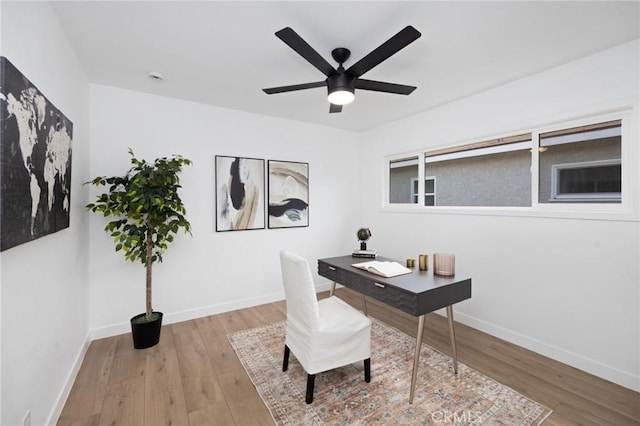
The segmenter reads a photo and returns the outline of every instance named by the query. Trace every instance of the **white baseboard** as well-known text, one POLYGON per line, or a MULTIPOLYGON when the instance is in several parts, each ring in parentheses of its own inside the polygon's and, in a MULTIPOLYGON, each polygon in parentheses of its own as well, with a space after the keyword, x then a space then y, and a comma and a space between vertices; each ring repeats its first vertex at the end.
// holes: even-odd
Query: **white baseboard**
MULTIPOLYGON (((640 392, 640 377, 578 354, 546 343, 541 341, 494 324, 479 319, 465 314, 456 310, 454 305, 454 320, 481 331, 527 349, 576 368, 635 391, 640 392)), ((446 311, 444 308, 434 312, 440 315, 446 317, 446 311)), ((330 282, 326 284, 327 290, 330 282)))
MULTIPOLYGON (((274 293, 259 297, 249 298, 213 305, 172 313, 165 313, 163 320, 163 324, 171 324, 231 311, 279 301, 285 298, 284 291, 274 293)), ((90 340, 94 340, 127 333, 131 331, 130 323, 127 321, 111 325, 90 330, 90 340)), ((316 292, 326 291, 330 290, 331 282, 326 281, 316 285, 316 292)))
MULTIPOLYGON (((284 299, 284 291, 258 297, 242 299, 230 302, 196 308, 177 312, 165 313, 163 319, 163 324, 171 324, 222 313, 231 311, 278 301, 284 299)), ((129 321, 124 322, 111 325, 90 330, 90 339, 94 340, 131 332, 131 327, 129 321)))
POLYGON ((60 416, 75 381, 91 342, 90 336, 87 335, 78 352, 75 358, 71 368, 66 378, 53 407, 45 423, 47 425, 55 426, 60 416))
MULTIPOLYGON (((504 340, 576 368, 635 391, 640 392, 640 377, 578 354, 546 343, 530 337, 459 312, 454 310, 454 319, 459 322, 504 340)), ((442 315, 446 315, 445 310, 437 312, 442 315)))

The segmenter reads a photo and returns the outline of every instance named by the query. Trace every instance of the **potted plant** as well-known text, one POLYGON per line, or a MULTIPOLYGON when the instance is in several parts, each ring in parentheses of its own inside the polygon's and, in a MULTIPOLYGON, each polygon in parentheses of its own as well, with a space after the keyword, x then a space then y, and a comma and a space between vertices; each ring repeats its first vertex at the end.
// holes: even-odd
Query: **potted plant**
POLYGON ((159 341, 163 313, 152 310, 152 267, 154 262, 162 262, 162 255, 181 228, 186 233, 191 234, 191 226, 185 217, 186 210, 178 193, 180 187, 179 176, 183 166, 190 165, 191 161, 179 155, 157 159, 152 163, 137 159, 130 148, 132 166, 124 176, 105 177, 99 176, 86 183, 96 186, 108 186, 108 190, 97 197, 95 202, 85 205, 88 211, 101 213, 104 217, 113 218, 103 229, 113 238, 116 251, 123 251, 125 260, 135 262, 140 261, 146 268, 146 312, 135 316, 130 319, 135 349, 141 349, 153 346, 159 341))

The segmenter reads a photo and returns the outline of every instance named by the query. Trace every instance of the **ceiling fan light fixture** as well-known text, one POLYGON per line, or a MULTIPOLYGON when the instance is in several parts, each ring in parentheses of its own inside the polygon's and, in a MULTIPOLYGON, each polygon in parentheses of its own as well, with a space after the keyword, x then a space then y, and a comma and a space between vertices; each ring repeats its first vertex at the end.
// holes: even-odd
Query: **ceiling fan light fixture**
POLYGON ((328 100, 331 104, 338 105, 346 105, 352 102, 355 98, 353 89, 347 88, 337 88, 328 94, 328 100))
MULTIPOLYGON (((344 72, 340 72, 327 78, 328 100, 331 104, 342 106, 351 103, 355 98, 355 79, 344 72)), ((343 71, 340 67, 338 71, 343 71)))

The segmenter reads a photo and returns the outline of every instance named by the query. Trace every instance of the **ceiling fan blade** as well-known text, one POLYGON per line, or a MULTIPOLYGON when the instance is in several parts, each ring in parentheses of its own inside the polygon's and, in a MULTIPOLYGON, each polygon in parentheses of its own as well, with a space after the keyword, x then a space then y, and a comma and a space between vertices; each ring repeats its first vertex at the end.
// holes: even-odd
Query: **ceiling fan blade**
POLYGON ((307 83, 301 84, 293 85, 277 87, 262 89, 265 93, 269 94, 273 94, 294 91, 307 89, 321 87, 326 87, 326 81, 320 81, 318 82, 307 83))
POLYGON ((407 26, 399 32, 349 68, 346 72, 357 78, 367 72, 420 37, 421 33, 411 26, 407 26))
POLYGON ((334 74, 336 71, 334 67, 330 64, 315 50, 292 29, 289 27, 285 27, 285 28, 275 33, 276 36, 325 75, 328 76, 334 74))
POLYGON ((408 95, 413 92, 416 88, 415 86, 411 86, 392 83, 376 81, 372 80, 360 79, 356 79, 355 83, 355 87, 359 89, 366 90, 381 92, 392 93, 397 94, 408 95))
POLYGON ((330 104, 330 108, 329 113, 340 113, 342 110, 342 105, 330 104))

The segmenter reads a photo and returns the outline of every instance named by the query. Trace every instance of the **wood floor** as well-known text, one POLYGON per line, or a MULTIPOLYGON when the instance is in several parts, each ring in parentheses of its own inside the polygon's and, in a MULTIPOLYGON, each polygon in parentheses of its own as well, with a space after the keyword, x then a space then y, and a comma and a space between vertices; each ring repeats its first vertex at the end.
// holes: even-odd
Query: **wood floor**
MULTIPOLYGON (((164 326, 159 345, 145 350, 134 350, 130 334, 92 341, 57 425, 73 425, 191 426, 202 425, 273 425, 273 420, 227 340, 226 334, 284 320, 286 313, 284 301, 164 326)), ((460 324, 456 323, 458 360, 554 410, 544 425, 640 425, 640 394, 598 378, 460 324)), ((368 314, 414 336, 417 328, 417 319, 367 298, 368 314)), ((446 319, 432 313, 426 319, 423 342, 450 355, 449 337, 446 319)), ((362 296, 343 288, 336 294, 362 310, 362 296)))

